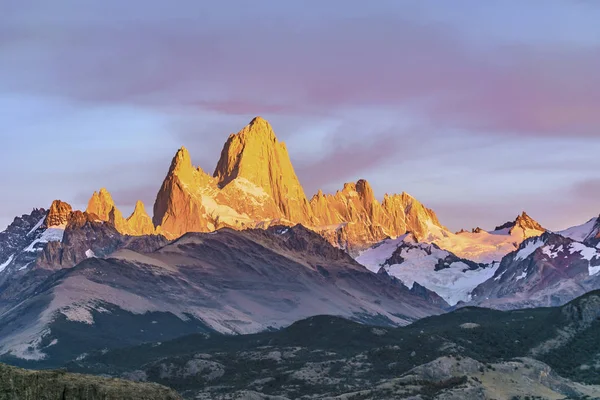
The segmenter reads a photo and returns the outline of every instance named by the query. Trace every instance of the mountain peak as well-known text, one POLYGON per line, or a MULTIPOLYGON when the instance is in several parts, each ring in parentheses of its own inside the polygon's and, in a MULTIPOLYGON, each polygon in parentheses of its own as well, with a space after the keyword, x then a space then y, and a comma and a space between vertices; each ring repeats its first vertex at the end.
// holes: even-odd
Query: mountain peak
POLYGON ((299 222, 308 222, 312 217, 308 202, 294 170, 284 143, 278 141, 270 124, 260 117, 256 117, 245 127, 239 132, 230 136, 225 144, 213 175, 216 179, 220 188, 223 188, 238 178, 242 178, 266 192, 275 202, 281 212, 287 219, 299 222))
POLYGON ((545 228, 544 228, 536 221, 532 218, 524 211, 523 210, 522 214, 517 217, 515 221, 515 226, 519 227, 523 229, 527 229, 539 231, 545 231, 545 228))
POLYGON ((48 228, 62 226, 60 227, 65 227, 69 221, 69 217, 72 211, 73 211, 71 205, 67 203, 60 200, 54 200, 49 210, 45 220, 44 225, 48 228))
POLYGON ((127 223, 129 230, 132 234, 139 235, 149 235, 155 233, 155 228, 151 218, 147 213, 144 205, 142 201, 138 200, 136 203, 133 213, 127 218, 127 223))
POLYGON ((245 128, 240 131, 240 134, 247 135, 262 135, 269 138, 271 140, 276 140, 276 137, 271 125, 268 121, 259 116, 255 116, 245 128))
POLYGON ((91 213, 96 215, 102 220, 107 222, 110 218, 110 213, 115 206, 115 204, 110 193, 108 192, 106 188, 101 188, 99 192, 94 191, 94 192, 88 203, 88 206, 86 210, 87 213, 91 213))
POLYGON ((137 200, 132 215, 139 214, 145 214, 146 212, 144 203, 140 200, 137 200))
POLYGON ((534 236, 538 236, 547 230, 532 218, 524 211, 519 215, 518 215, 514 221, 510 221, 502 225, 498 226, 493 230, 498 231, 505 229, 508 229, 509 234, 522 234, 523 237, 526 238, 534 236))
POLYGON ((194 169, 190 154, 186 147, 182 146, 176 153, 172 160, 168 175, 175 175, 181 178, 183 181, 188 182, 193 178, 194 169))
POLYGON ((108 222, 114 226, 117 231, 123 234, 129 234, 129 230, 125 219, 120 211, 116 206, 114 201, 111 195, 106 188, 101 188, 99 192, 94 192, 88 203, 88 207, 84 213, 97 216, 100 221, 108 222))
POLYGON ((374 202, 376 200, 374 192, 369 182, 364 179, 361 179, 357 181, 356 186, 356 190, 360 197, 365 200, 370 202, 374 202))

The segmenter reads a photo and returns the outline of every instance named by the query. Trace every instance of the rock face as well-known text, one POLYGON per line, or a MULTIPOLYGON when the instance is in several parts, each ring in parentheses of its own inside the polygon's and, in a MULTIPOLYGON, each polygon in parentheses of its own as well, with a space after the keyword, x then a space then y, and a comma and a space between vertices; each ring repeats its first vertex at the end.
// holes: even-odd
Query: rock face
POLYGON ((99 192, 94 192, 88 203, 88 206, 86 210, 87 214, 95 214, 100 220, 105 221, 109 221, 112 212, 114 216, 115 204, 111 195, 105 188, 101 188, 99 192))
POLYGON ((11 400, 15 399, 24 400, 177 400, 182 398, 175 391, 160 385, 152 383, 136 383, 124 380, 105 378, 87 375, 65 373, 64 371, 31 371, 0 364, 0 400, 11 400))
POLYGON ((190 155, 186 148, 182 147, 176 154, 172 161, 169 171, 158 193, 154 206, 154 213, 153 222, 159 232, 170 238, 175 238, 187 232, 204 232, 209 230, 206 210, 203 205, 202 196, 199 190, 204 181, 210 186, 211 178, 200 169, 193 168, 190 155))

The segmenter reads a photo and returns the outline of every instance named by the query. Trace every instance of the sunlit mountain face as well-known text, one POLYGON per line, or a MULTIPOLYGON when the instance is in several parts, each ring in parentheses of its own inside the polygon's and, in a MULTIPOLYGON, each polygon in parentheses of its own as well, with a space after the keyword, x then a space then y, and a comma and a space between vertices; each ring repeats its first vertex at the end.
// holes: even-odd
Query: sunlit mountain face
POLYGON ((599 131, 600 7, 592 2, 547 1, 543 6, 513 2, 489 4, 466 0, 451 3, 330 1, 320 4, 263 0, 252 3, 230 0, 211 5, 186 0, 168 5, 155 0, 86 4, 36 1, 3 6, 0 21, 0 121, 0 185, 3 189, 0 211, 0 396, 73 400, 108 398, 280 399, 403 398, 441 399, 600 398, 600 355, 597 349, 600 280, 599 131))

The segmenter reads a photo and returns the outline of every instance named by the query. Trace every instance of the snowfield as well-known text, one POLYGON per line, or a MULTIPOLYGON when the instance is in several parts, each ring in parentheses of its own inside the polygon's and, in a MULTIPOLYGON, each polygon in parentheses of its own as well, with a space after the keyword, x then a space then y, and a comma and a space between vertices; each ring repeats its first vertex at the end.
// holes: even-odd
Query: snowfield
POLYGON ((435 292, 451 305, 455 305, 460 301, 469 301, 471 291, 480 284, 493 277, 500 264, 496 263, 486 268, 470 269, 468 265, 460 261, 454 262, 447 268, 436 270, 436 266, 439 261, 451 256, 450 252, 436 248, 433 244, 414 243, 411 235, 404 235, 396 239, 388 239, 370 249, 362 252, 355 260, 360 263, 376 274, 382 266, 390 275, 400 279, 407 287, 412 287, 415 282, 435 292), (386 262, 399 247, 400 255, 405 261, 399 264, 385 265, 386 262))

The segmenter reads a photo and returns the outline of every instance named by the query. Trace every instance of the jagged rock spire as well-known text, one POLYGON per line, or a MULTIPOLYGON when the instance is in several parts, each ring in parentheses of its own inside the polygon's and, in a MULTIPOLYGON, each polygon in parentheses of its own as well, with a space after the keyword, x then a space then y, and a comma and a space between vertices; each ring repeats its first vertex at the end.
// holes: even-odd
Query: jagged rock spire
POLYGON ((49 210, 45 220, 44 225, 49 228, 58 226, 65 227, 68 223, 71 212, 73 211, 71 205, 67 203, 60 200, 54 200, 49 210))
POLYGON ((88 203, 88 206, 86 210, 87 213, 95 214, 97 216, 103 221, 109 221, 111 212, 115 208, 115 204, 110 193, 108 192, 106 188, 101 188, 99 192, 94 191, 94 192, 88 203))
POLYGON ((138 200, 132 213, 127 219, 127 223, 130 234, 141 235, 149 235, 155 233, 155 228, 153 224, 152 220, 145 210, 145 207, 142 201, 138 200))

